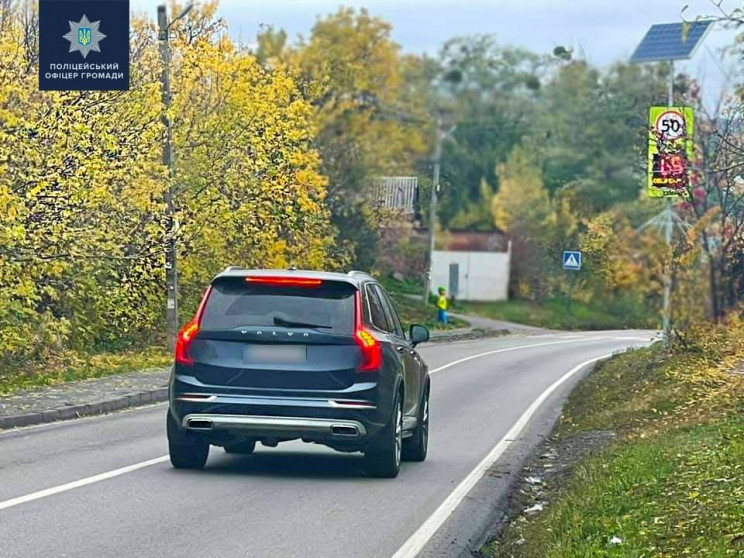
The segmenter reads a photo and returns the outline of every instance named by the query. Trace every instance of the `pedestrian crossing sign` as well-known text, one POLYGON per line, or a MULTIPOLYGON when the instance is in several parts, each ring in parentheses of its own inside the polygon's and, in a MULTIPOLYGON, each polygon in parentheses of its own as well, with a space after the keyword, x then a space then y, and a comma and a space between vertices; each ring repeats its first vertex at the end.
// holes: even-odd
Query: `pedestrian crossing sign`
POLYGON ((562 260, 563 264, 563 269, 566 270, 577 271, 581 270, 582 262, 582 253, 579 251, 564 251, 562 260))

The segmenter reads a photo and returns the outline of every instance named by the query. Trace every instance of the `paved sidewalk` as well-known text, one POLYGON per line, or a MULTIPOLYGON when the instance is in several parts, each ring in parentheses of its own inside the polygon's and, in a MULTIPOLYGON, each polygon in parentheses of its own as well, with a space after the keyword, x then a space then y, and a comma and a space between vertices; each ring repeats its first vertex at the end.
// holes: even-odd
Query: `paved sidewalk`
POLYGON ((128 407, 166 400, 169 369, 150 369, 150 370, 119 374, 89 380, 69 382, 61 384, 33 389, 21 390, 10 396, 0 397, 0 430, 15 427, 69 419, 110 412, 128 407))

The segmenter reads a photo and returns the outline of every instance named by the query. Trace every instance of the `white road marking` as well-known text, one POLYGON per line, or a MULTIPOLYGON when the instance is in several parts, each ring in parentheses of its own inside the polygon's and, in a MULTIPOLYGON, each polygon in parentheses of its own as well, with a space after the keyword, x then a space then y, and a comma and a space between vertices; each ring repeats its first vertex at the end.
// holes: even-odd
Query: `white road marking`
MULTIPOLYGON (((169 456, 166 455, 96 475, 54 487, 35 492, 27 495, 0 502, 0 510, 9 508, 43 498, 99 482, 113 478, 154 465, 165 462, 169 460, 169 456)), ((430 374, 436 373, 471 360, 505 352, 536 347, 569 343, 574 343, 580 339, 573 339, 566 341, 561 341, 523 345, 505 348, 474 355, 461 359, 452 362, 430 371, 430 374)), ((552 386, 538 399, 537 406, 548 396, 550 392, 561 384, 557 383, 552 386)), ((462 486, 462 483, 450 496, 440 508, 449 502, 453 495, 458 494, 462 486)), ((594 337, 590 340, 611 339, 613 337, 594 337)), ((483 461, 471 475, 471 476, 479 470, 483 463, 483 461)), ((558 382, 561 382, 576 370, 574 370, 558 382)), ((434 516, 433 515, 419 531, 425 527, 434 516)), ((494 462, 503 451, 503 448, 494 459, 494 462)), ((481 472, 475 480, 477 481, 484 473, 481 472)), ((512 438, 511 431, 505 438, 512 438)), ((457 501, 457 504, 464 497, 464 493, 457 501)), ((404 554, 403 556, 414 556, 414 554, 404 554)), ((449 510, 444 518, 450 514, 452 510, 449 510)), ((424 542, 430 538, 432 534, 429 534, 424 542)), ((521 425, 517 433, 523 429, 521 425)), ((529 416, 535 413, 533 409, 529 416)), ((463 483, 468 482, 469 477, 463 483)), ((503 439, 500 443, 504 443, 503 439)), ((472 484, 476 484, 474 480, 472 484)), ((465 492, 470 489, 468 487, 465 492)))
POLYGON ((518 350, 527 348, 540 347, 555 345, 575 343, 582 340, 593 341, 611 339, 615 339, 612 337, 592 337, 588 338, 573 338, 569 340, 538 343, 522 345, 494 350, 466 357, 449 363, 429 371, 430 375, 463 363, 472 360, 496 354, 518 350))
POLYGON ((497 461, 512 442, 516 440, 526 425, 539 408, 552 393, 577 372, 598 361, 610 358, 615 353, 611 353, 591 359, 573 368, 550 386, 536 399, 492 450, 455 489, 435 511, 413 534, 391 558, 415 558, 426 544, 493 464, 497 461))
POLYGON ((119 476, 147 467, 167 461, 170 458, 167 455, 153 459, 117 469, 54 487, 35 492, 27 495, 0 502, 0 510, 9 508, 43 498, 95 483, 113 478, 119 476))

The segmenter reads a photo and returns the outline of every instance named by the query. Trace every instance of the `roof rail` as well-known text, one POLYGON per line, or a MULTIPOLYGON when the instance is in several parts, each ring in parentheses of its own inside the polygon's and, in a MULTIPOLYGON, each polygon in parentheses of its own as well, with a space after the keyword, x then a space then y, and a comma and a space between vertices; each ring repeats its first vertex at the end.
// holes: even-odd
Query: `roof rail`
POLYGON ((370 274, 362 271, 354 270, 350 270, 347 275, 350 276, 360 275, 366 277, 373 279, 374 279, 370 274))

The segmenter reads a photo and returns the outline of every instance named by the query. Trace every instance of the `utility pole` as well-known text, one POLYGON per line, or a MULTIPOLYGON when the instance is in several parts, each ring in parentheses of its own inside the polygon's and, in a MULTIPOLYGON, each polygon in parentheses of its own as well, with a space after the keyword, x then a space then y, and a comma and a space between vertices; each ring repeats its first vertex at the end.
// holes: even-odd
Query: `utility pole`
POLYGON ((194 5, 190 4, 172 21, 168 23, 166 5, 161 5, 157 7, 159 51, 162 69, 161 78, 163 110, 162 121, 165 129, 162 160, 164 166, 168 167, 168 183, 164 197, 166 205, 167 224, 165 254, 166 288, 166 309, 167 343, 169 349, 174 349, 179 328, 178 305, 178 278, 176 232, 176 214, 174 198, 174 183, 175 175, 173 151, 172 126, 170 115, 171 98, 170 79, 170 61, 171 57, 169 41, 169 31, 171 26, 186 15, 194 5))
POLYGON ((428 299, 431 285, 433 270, 433 256, 435 244, 435 235, 436 215, 440 177, 442 150, 442 144, 446 135, 443 129, 442 111, 438 111, 436 129, 436 136, 434 158, 434 165, 432 185, 430 201, 429 220, 428 251, 428 271, 424 279, 424 287, 422 300, 424 305, 428 304, 428 299))

